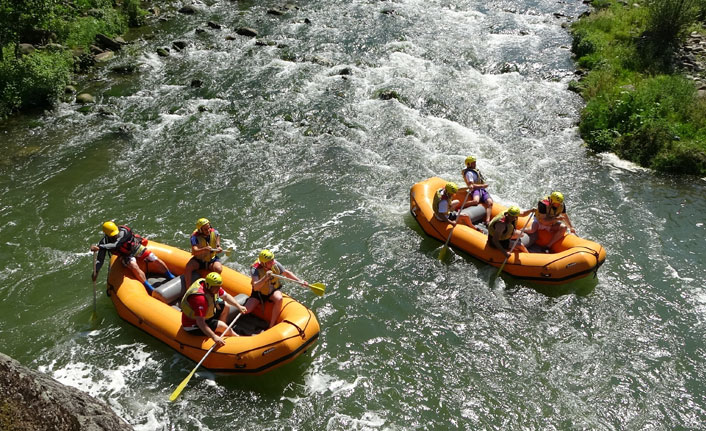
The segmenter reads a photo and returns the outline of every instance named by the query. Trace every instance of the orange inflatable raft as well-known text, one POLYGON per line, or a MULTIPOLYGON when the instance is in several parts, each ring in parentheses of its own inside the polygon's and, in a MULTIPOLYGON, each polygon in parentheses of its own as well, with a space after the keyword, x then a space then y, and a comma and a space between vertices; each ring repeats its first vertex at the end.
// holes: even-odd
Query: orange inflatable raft
MULTIPOLYGON (((533 253, 513 252, 502 271, 520 279, 545 284, 561 284, 576 280, 597 273, 599 267, 604 263, 606 255, 604 248, 595 242, 569 234, 552 246, 548 253, 541 252, 533 253)), ((438 177, 434 177, 416 184, 410 190, 410 211, 426 234, 445 243, 452 228, 451 224, 435 219, 433 212, 433 200, 435 192, 445 185, 446 181, 438 177)), ((453 231, 449 244, 488 264, 498 267, 504 262, 505 256, 502 252, 489 244, 486 232, 480 227, 471 227, 459 224, 453 231)), ((469 214, 474 223, 483 222, 485 210, 481 205, 464 208, 464 212, 469 214)), ((540 235, 536 240, 537 245, 546 245, 552 236, 547 231, 539 231, 540 235)), ((506 210, 504 206, 494 203, 492 213, 493 217, 506 210)), ((457 193, 453 198, 463 202, 466 188, 457 193)), ((517 221, 518 230, 522 228, 528 220, 527 216, 517 221)), ((527 240, 522 240, 527 246, 527 240)))
MULTIPOLYGON (((252 313, 240 317, 234 327, 240 337, 226 337, 224 346, 213 351, 206 359, 202 365, 215 372, 260 374, 290 362, 313 346, 318 338, 321 329, 313 312, 284 293, 282 310, 276 325, 267 330, 272 304, 268 303, 264 314, 261 306, 252 313)), ((196 362, 200 361, 213 344, 211 338, 187 334, 181 327, 181 314, 179 303, 186 289, 182 277, 177 277, 170 281, 163 278, 149 278, 155 289, 151 297, 143 286, 113 255, 108 282, 108 293, 121 318, 164 342, 175 350, 196 362)), ((182 274, 191 254, 173 247, 150 241, 146 247, 162 259, 173 274, 182 274)), ((224 266, 222 273, 224 289, 243 304, 251 292, 250 277, 224 266)), ((238 314, 233 310, 228 323, 238 314)), ((155 264, 150 264, 147 270, 152 269, 155 264)))

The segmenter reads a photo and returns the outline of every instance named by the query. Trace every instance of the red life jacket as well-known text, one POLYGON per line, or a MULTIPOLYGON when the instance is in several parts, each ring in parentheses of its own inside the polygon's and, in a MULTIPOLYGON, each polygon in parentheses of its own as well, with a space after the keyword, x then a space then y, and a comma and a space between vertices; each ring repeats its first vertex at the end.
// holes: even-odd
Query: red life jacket
POLYGON ((124 256, 130 256, 137 247, 142 244, 143 238, 137 234, 132 232, 132 230, 126 225, 122 225, 118 228, 126 232, 126 234, 123 242, 116 250, 117 253, 124 256))

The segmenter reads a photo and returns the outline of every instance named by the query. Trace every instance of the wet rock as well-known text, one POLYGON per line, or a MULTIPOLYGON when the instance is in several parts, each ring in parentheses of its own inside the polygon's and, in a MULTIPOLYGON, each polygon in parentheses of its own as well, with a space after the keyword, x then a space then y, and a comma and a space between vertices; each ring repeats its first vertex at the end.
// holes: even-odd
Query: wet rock
POLYGON ((221 25, 212 21, 208 21, 207 24, 207 26, 213 29, 219 30, 223 27, 221 25))
POLYGON ((157 48, 157 50, 156 51, 159 56, 163 57, 167 57, 170 55, 169 50, 168 48, 163 48, 163 47, 161 48, 157 48))
POLYGON ((191 87, 194 88, 199 88, 203 85, 203 81, 199 79, 193 79, 190 84, 191 87))
POLYGON ((157 6, 153 6, 149 8, 148 11, 150 13, 154 16, 159 16, 161 12, 160 8, 157 6))
POLYGON ((103 34, 98 33, 95 38, 96 44, 100 47, 104 49, 108 49, 114 51, 120 50, 125 43, 123 39, 118 40, 117 38, 113 39, 103 34))
POLYGON ((175 50, 180 51, 184 49, 188 46, 188 43, 185 41, 174 41, 172 44, 172 46, 175 50))
POLYGON ((82 93, 76 96, 76 103, 83 104, 90 104, 95 103, 95 97, 88 93, 82 93))
POLYGON ((30 44, 26 43, 23 43, 19 44, 19 51, 21 55, 28 55, 34 52, 35 50, 34 46, 30 44))
POLYGON ((381 100, 389 100, 394 99, 399 100, 400 96, 398 92, 394 90, 383 90, 377 93, 377 98, 381 100))
POLYGON ((395 15, 396 13, 397 12, 393 9, 385 9, 381 11, 382 14, 389 15, 395 15))
POLYGON ((128 64, 123 64, 112 66, 110 69, 112 72, 120 74, 130 74, 135 73, 138 69, 138 65, 134 63, 126 63, 128 64))
POLYGON ((76 90, 75 86, 71 85, 67 85, 66 87, 65 85, 64 93, 67 94, 75 94, 77 90, 76 90))
POLYGON ((206 30, 202 28, 196 28, 195 31, 196 34, 201 34, 206 32, 206 30))
POLYGON ((101 63, 106 62, 114 58, 115 56, 114 52, 112 51, 105 51, 105 52, 95 55, 95 59, 96 63, 101 63))
POLYGON ((267 14, 278 16, 282 16, 285 15, 286 12, 280 9, 276 8, 272 8, 267 10, 267 14))
POLYGON ((95 55, 100 54, 104 52, 104 50, 95 45, 90 45, 89 48, 90 52, 95 55))
POLYGON ((238 35, 246 36, 251 37, 257 37, 259 33, 255 30, 251 28, 247 27, 240 27, 235 30, 238 35))
POLYGON ((204 105, 199 105, 198 107, 198 111, 201 112, 211 112, 211 109, 208 107, 204 105))
POLYGON ((346 68, 341 69, 335 74, 340 75, 352 75, 352 71, 350 68, 346 67, 346 68))
POLYGON ((178 10, 179 13, 193 15, 191 14, 195 14, 199 11, 198 10, 195 6, 191 5, 185 5, 178 10))
POLYGON ((44 48, 50 51, 62 51, 68 48, 60 44, 54 43, 49 43, 45 45, 44 48))
POLYGON ((304 23, 308 25, 310 25, 312 22, 307 18, 305 18, 304 23))
POLYGON ((127 423, 115 414, 107 404, 75 388, 65 386, 45 374, 30 369, 4 354, 0 354, 0 400, 2 400, 2 421, 0 428, 4 430, 100 430, 127 431, 132 429, 127 423))
POLYGON ((225 40, 232 41, 232 40, 236 40, 237 38, 235 36, 231 35, 227 35, 225 38, 225 40))

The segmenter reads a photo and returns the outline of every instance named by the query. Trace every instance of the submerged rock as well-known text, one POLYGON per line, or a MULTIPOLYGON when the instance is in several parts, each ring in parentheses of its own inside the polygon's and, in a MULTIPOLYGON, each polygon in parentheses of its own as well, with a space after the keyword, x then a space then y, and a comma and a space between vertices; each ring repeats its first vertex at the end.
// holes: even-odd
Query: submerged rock
POLYGON ((0 430, 96 430, 126 431, 132 429, 129 425, 112 411, 108 405, 75 388, 65 386, 45 374, 29 369, 10 357, 0 353, 0 430))
POLYGON ((88 93, 82 93, 76 96, 76 102, 80 104, 84 104, 95 103, 95 97, 88 93))
POLYGON ((235 30, 237 34, 244 36, 253 37, 257 37, 258 35, 257 31, 251 28, 245 27, 240 27, 235 30))

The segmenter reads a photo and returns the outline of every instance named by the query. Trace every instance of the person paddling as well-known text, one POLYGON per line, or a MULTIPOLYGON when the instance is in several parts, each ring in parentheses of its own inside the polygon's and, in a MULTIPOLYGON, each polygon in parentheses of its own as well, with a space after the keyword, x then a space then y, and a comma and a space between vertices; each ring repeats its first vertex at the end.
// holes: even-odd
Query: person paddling
POLYGON ((226 322, 231 306, 238 308, 243 315, 247 310, 221 287, 223 283, 221 274, 212 271, 204 278, 197 279, 186 291, 181 301, 182 319, 182 326, 185 331, 193 335, 205 335, 212 339, 218 347, 225 345, 224 336, 237 336, 234 330, 230 329, 226 322))
POLYGON ((480 171, 476 168, 476 158, 473 156, 468 156, 465 160, 466 168, 461 171, 472 198, 469 202, 470 206, 475 206, 481 204, 486 208, 485 224, 487 225, 491 219, 493 201, 486 189, 489 186, 485 182, 484 178, 480 171))
POLYGON ((91 245, 90 250, 94 252, 98 251, 95 267, 95 270, 92 275, 92 280, 95 281, 105 259, 106 252, 119 256, 122 265, 130 269, 135 277, 142 283, 150 294, 155 289, 147 280, 145 274, 138 266, 137 261, 157 262, 169 281, 175 276, 170 272, 166 264, 148 249, 143 243, 143 239, 130 228, 126 225, 117 226, 113 221, 107 221, 101 226, 104 236, 97 245, 91 245))
POLYGON ((472 221, 468 215, 460 213, 462 203, 457 200, 453 200, 453 195, 458 192, 458 185, 453 182, 447 182, 444 187, 437 190, 434 196, 433 203, 433 209, 435 218, 440 221, 449 223, 455 226, 457 221, 472 227, 472 221))
POLYGON ((272 313, 269 325, 270 328, 276 324, 282 308, 282 294, 280 290, 281 286, 280 279, 272 276, 272 274, 283 276, 308 287, 308 283, 300 279, 276 260, 275 261, 274 253, 267 249, 263 249, 260 253, 257 260, 253 264, 251 268, 251 280, 252 292, 245 304, 248 313, 252 312, 258 305, 262 305, 264 315, 265 303, 269 301, 273 303, 272 313))
POLYGON ((206 269, 205 270, 218 273, 222 273, 222 265, 217 254, 223 251, 220 245, 220 235, 218 231, 212 227, 209 220, 205 218, 199 218, 196 223, 196 228, 191 235, 190 240, 192 258, 187 262, 184 274, 185 286, 190 286, 193 271, 206 269))
POLYGON ((539 230, 545 230, 554 234, 552 238, 547 245, 548 250, 557 242, 564 237, 567 230, 575 234, 575 230, 566 212, 566 207, 564 201, 564 197, 561 192, 555 191, 538 201, 537 207, 523 212, 520 216, 525 216, 535 211, 536 216, 531 227, 525 231, 529 234, 535 233, 539 230))
POLYGON ((488 225, 489 244, 498 249, 504 252, 505 256, 509 258, 511 251, 529 252, 519 241, 515 247, 515 250, 511 250, 510 240, 519 238, 523 233, 516 229, 517 220, 520 213, 520 208, 516 206, 511 206, 506 211, 495 216, 488 225))

